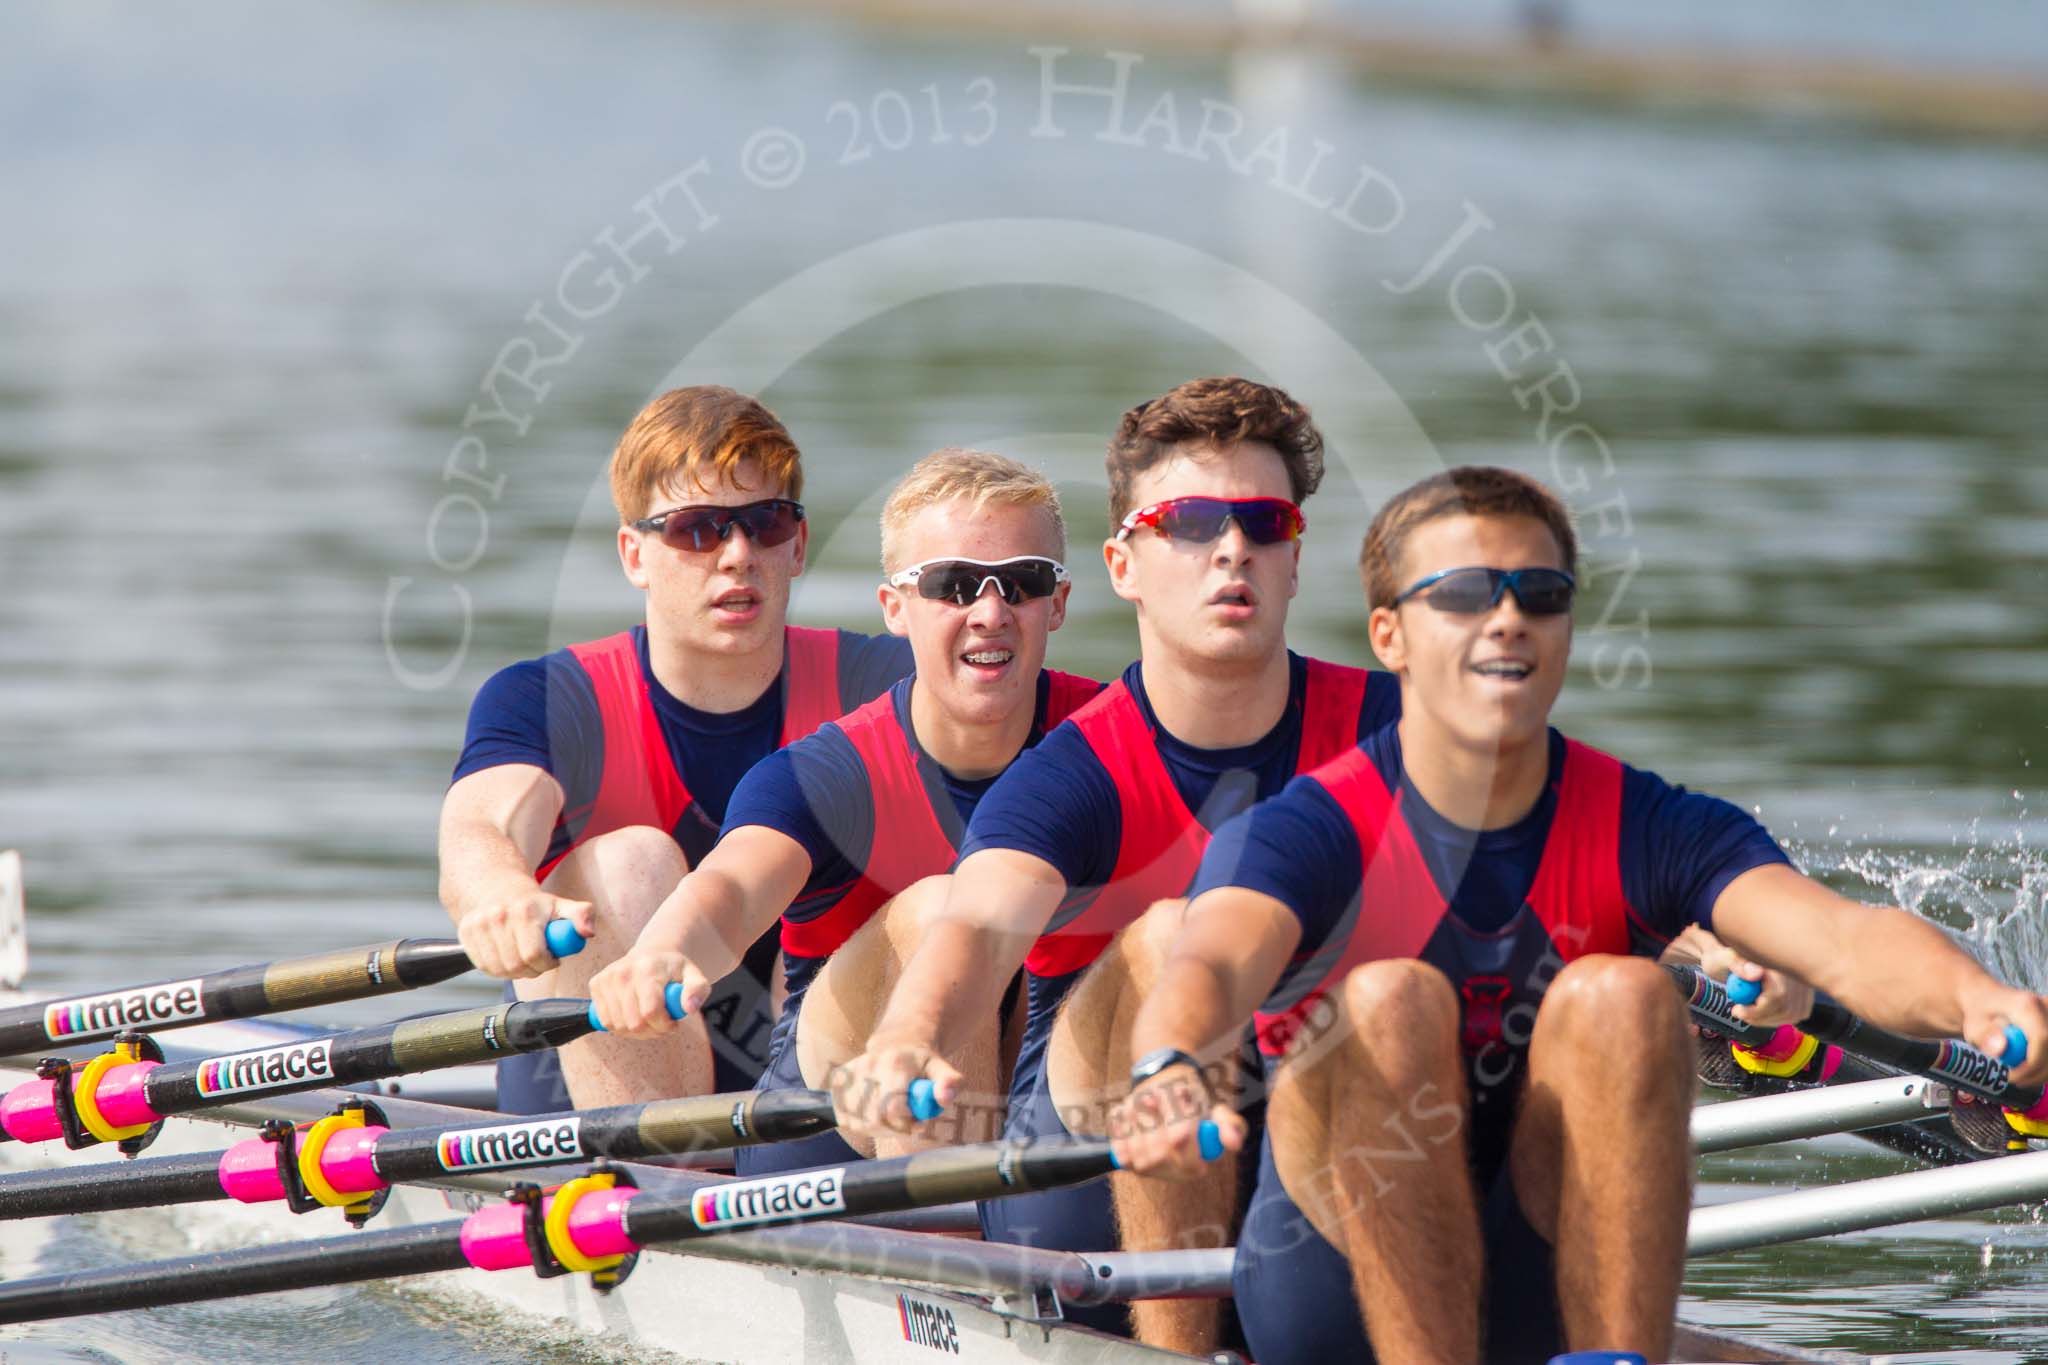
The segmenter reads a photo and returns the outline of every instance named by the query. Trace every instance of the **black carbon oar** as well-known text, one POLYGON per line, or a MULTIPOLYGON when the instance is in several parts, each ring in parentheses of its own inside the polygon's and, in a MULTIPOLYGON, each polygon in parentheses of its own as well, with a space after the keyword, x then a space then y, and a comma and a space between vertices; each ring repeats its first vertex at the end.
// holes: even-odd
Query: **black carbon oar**
POLYGON ((936 1150, 905 1157, 705 1186, 687 1194, 663 1195, 610 1185, 608 1174, 573 1182, 547 1202, 572 1199, 572 1208, 544 1213, 540 1199, 493 1206, 464 1219, 288 1244, 45 1276, 0 1284, 0 1324, 170 1305, 464 1268, 501 1269, 532 1265, 534 1245, 553 1259, 606 1273, 639 1248, 761 1226, 821 1221, 1007 1195, 1089 1180, 1115 1168, 1110 1143, 1085 1139, 1039 1139, 936 1150))
MULTIPOLYGON (((366 1198, 398 1182, 465 1173, 542 1166, 602 1157, 626 1159, 804 1138, 835 1126, 831 1097, 820 1091, 788 1090, 715 1095, 589 1110, 393 1130, 370 1126, 339 1129, 312 1160, 329 1189, 366 1198)), ((254 1137, 225 1151, 136 1160, 116 1168, 96 1168, 88 1181, 69 1168, 0 1174, 0 1220, 161 1206, 233 1198, 249 1204, 284 1199, 287 1193, 275 1143, 254 1137)))
POLYGON ((0 1126, 15 1140, 34 1142, 62 1138, 71 1146, 146 1138, 149 1128, 168 1115, 237 1102, 252 1095, 290 1093, 490 1060, 499 1056, 555 1048, 593 1032, 587 1000, 549 998, 446 1013, 169 1065, 142 1059, 132 1049, 97 1059, 73 1074, 69 1064, 59 1063, 46 1078, 19 1083, 0 1098, 0 1126))
POLYGON ((458 942, 446 939, 402 939, 389 942, 222 970, 194 977, 126 987, 40 1003, 0 1009, 0 1055, 14 1055, 111 1036, 124 1031, 156 1031, 341 1002, 433 985, 472 969, 471 961, 458 942))
MULTIPOLYGON (((1817 998, 1813 1010, 1794 1027, 1800 1032, 1861 1057, 1942 1082, 1983 1100, 2025 1114, 2043 1105, 2043 1087, 2012 1084, 2008 1066, 1960 1039, 1926 1040, 1907 1037, 1866 1022, 1828 998, 1817 998)), ((1748 1024, 1736 1017, 1726 989, 1694 968, 1668 967, 1696 1018, 1717 1032, 1753 1048, 1770 1045, 1780 1031, 1748 1024)))

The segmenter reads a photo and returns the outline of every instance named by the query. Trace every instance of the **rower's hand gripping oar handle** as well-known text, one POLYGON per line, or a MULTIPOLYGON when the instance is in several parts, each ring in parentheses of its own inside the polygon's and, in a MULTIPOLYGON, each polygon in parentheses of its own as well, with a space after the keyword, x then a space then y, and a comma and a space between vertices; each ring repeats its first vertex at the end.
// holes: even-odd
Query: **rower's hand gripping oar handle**
MULTIPOLYGON (((570 920, 557 918, 547 922, 544 932, 546 945, 551 954, 558 959, 575 955, 585 948, 587 941, 570 920)), ((664 1003, 669 1017, 678 1021, 686 1017, 681 983, 669 982, 664 993, 664 1003)), ((607 1032, 594 1003, 589 1008, 588 1019, 593 1031, 607 1032)))
MULTIPOLYGON (((908 1104, 914 1118, 920 1121, 928 1121, 941 1115, 944 1111, 943 1106, 937 1101, 933 1082, 926 1078, 916 1078, 910 1084, 908 1090, 908 1104)), ((1204 1119, 1198 1128, 1198 1148, 1204 1161, 1214 1161, 1222 1155, 1224 1150, 1219 1129, 1214 1120, 1204 1119)), ((1112 1151, 1110 1163, 1118 1169, 1122 1169, 1121 1162, 1112 1151)))

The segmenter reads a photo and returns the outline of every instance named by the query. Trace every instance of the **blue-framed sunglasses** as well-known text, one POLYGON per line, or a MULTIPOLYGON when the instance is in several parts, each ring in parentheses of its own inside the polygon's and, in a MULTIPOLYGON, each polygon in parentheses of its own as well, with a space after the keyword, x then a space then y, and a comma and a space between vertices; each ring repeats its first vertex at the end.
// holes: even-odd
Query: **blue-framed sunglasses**
POLYGON ((1433 609, 1452 614, 1476 614, 1494 609, 1505 593, 1512 592, 1522 612, 1533 617, 1563 614, 1571 611, 1576 587, 1574 576, 1561 570, 1540 567, 1509 570, 1487 567, 1461 567, 1433 573, 1421 579, 1396 596, 1390 604, 1396 607, 1417 596, 1433 609))

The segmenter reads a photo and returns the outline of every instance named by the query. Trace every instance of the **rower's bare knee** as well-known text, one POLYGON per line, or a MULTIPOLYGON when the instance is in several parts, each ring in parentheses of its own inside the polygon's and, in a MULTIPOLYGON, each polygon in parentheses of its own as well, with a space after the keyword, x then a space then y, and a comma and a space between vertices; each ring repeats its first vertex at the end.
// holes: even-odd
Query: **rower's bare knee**
POLYGON ((1115 1027, 1119 1015, 1130 1015, 1157 981, 1180 928, 1187 901, 1174 899, 1156 902, 1142 916, 1119 932, 1071 990, 1061 1012, 1063 1028, 1076 1028, 1092 1038, 1105 1038, 1115 1027))
POLYGON ((861 1054, 901 973, 931 924, 943 914, 950 878, 936 875, 914 883, 884 905, 832 952, 801 1001, 797 1025, 798 1064, 806 1085, 821 1086, 833 1068, 861 1054))
MULTIPOLYGON (((668 833, 650 826, 627 826, 584 842, 561 861, 542 885, 553 894, 592 903, 594 931, 586 948, 541 976, 515 984, 522 998, 588 995, 590 978, 628 952, 654 913, 689 870, 686 856, 668 833)), ((564 1075, 572 1099, 580 1106, 618 1104, 708 1092, 713 1080, 710 1042, 701 1017, 684 1020, 674 1036, 659 1040, 632 1040, 597 1034, 568 1044, 560 1051, 564 1075)))
POLYGON ((1188 903, 1183 897, 1155 901, 1141 917, 1119 934, 1116 945, 1125 961, 1132 985, 1142 992, 1150 989, 1164 967, 1183 926, 1188 903))
POLYGON ((1390 959, 1367 963, 1353 969, 1341 983, 1342 1015, 1350 1040, 1376 1059, 1376 1069, 1396 1083, 1401 1079, 1426 1080, 1459 1061, 1459 1005, 1457 995, 1444 975, 1429 964, 1413 959, 1390 959))
POLYGON ((945 915, 952 882, 951 875, 942 874, 923 878, 905 889, 887 903, 877 915, 888 943, 894 971, 900 972, 932 929, 945 915))
POLYGON ((1129 1089, 1125 1081, 1132 1062, 1130 1038, 1138 1007, 1157 981, 1180 928, 1187 901, 1172 899, 1156 902, 1142 916, 1121 930, 1070 991, 1055 1021, 1047 1048, 1046 1075, 1053 1101, 1075 1131, 1103 1131, 1107 1107, 1129 1089))
POLYGON ((689 870, 686 856, 668 833, 650 826, 629 826, 608 832, 577 846, 549 873, 542 888, 565 898, 588 901, 593 905, 594 932, 586 949, 541 976, 519 984, 522 998, 585 994, 591 977, 627 952, 660 905, 689 870))
POLYGON ((610 831, 578 846, 558 864, 543 884, 545 889, 563 897, 591 901, 596 908, 599 934, 630 928, 629 943, 689 869, 684 852, 669 834, 651 826, 637 825, 610 831))
POLYGON ((1627 1054, 1649 1057, 1660 1069, 1670 1062, 1665 1053, 1684 1044, 1684 1007, 1663 969, 1650 959, 1602 954, 1580 958, 1564 966, 1547 989, 1539 1009, 1531 1047, 1534 1053, 1566 1052, 1571 1059, 1587 1064, 1616 1064, 1627 1054), (1616 1040, 1627 1040, 1626 1047, 1614 1047, 1616 1040))

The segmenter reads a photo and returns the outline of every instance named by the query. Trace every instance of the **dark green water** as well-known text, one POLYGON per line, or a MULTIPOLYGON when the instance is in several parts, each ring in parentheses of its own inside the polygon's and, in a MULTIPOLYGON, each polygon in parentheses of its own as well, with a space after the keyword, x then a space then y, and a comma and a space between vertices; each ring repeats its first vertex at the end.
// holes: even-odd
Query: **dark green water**
MULTIPOLYGON (((892 472, 937 444, 981 444, 1045 463, 1069 493, 1080 585, 1054 662, 1107 673, 1135 644, 1088 547, 1102 531, 1099 449, 1122 409, 1190 375, 1241 370, 1291 387, 1317 409, 1336 457, 1311 519, 1295 643, 1342 660, 1367 658, 1351 558, 1374 501, 1443 462, 1506 462, 1562 484, 1583 520, 1591 581, 1562 723, 1638 764, 1753 806, 1808 864, 1859 896, 1904 902, 1965 931, 2010 976, 2048 987, 2038 757, 2048 750, 2048 324, 2048 152, 2039 146, 1910 138, 1798 113, 1746 116, 1380 91, 1310 60, 1139 60, 1116 128, 1104 97, 1053 94, 1031 45, 667 11, 366 6, 318 11, 56 9, 10 15, 1 51, 0 583, 0 844, 26 853, 38 984, 74 987, 439 928, 432 823, 471 691, 501 664, 626 622, 636 603, 611 564, 602 464, 626 417, 668 383, 718 380, 761 391, 804 443, 818 544, 799 619, 871 627, 875 510, 892 472), (1229 104, 1247 131, 1201 146, 1203 100, 1229 104), (1179 131, 1133 131, 1170 96, 1179 131), (634 241, 648 195, 667 226, 634 241)), ((2048 1356, 2041 1233, 2012 1218, 1723 1259, 1697 1268, 1691 1287, 1715 1320, 1796 1340, 1984 1363, 2048 1356)), ((239 1310, 95 1324, 90 1346, 114 1358, 266 1356, 301 1311, 284 1300, 269 1319, 239 1310)), ((1786 1185, 1865 1172, 1848 1147, 1746 1160, 1734 1177, 1786 1185)), ((422 1361, 504 1356, 446 1321, 408 1310, 395 1330, 422 1361)), ((346 1334, 385 1320, 397 1300, 351 1292, 319 1307, 346 1334)), ((1054 81, 1107 83, 1100 47, 1069 40, 1054 81)), ((482 998, 475 984, 441 988, 423 1007, 482 998)))

